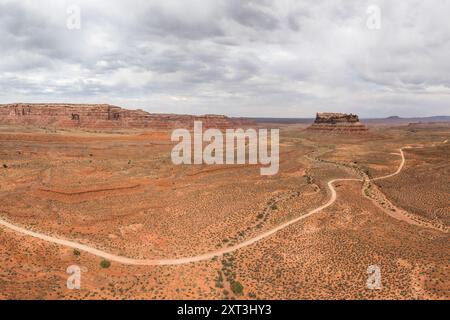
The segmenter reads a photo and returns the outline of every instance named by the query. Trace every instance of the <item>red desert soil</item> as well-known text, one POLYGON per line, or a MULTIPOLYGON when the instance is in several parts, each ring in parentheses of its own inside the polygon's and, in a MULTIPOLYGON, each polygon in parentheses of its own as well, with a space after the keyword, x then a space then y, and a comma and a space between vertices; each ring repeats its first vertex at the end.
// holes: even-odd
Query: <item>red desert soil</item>
MULTIPOLYGON (((427 206, 418 207, 414 201, 410 202, 417 210, 412 212, 395 196, 397 188, 409 194, 426 179, 412 179, 408 171, 411 165, 435 166, 447 157, 448 144, 441 143, 450 138, 449 130, 429 128, 413 133, 406 128, 371 128, 373 134, 359 137, 322 136, 295 126, 281 127, 281 162, 279 175, 261 178, 258 166, 244 166, 227 170, 214 170, 209 166, 194 167, 201 175, 191 176, 193 166, 172 166, 170 159, 171 142, 168 135, 133 130, 114 133, 21 128, 8 126, 0 129, 0 219, 23 229, 0 227, 0 298, 123 299, 220 298, 269 299, 360 298, 364 299, 401 298, 449 299, 448 220, 434 220, 428 213, 443 210, 441 217, 449 214, 440 202, 427 201, 427 206), (125 265, 112 260, 111 268, 103 269, 99 265, 101 258, 83 251, 78 256, 69 248, 17 233, 24 229, 59 239, 69 239, 79 244, 79 249, 92 248, 115 255, 139 261, 143 259, 166 261, 212 253, 225 253, 220 257, 207 256, 207 260, 172 266, 145 266, 125 265), (423 145, 431 157, 417 149, 405 149, 406 165, 394 176, 373 182, 371 188, 357 181, 337 181, 331 186, 331 180, 372 178, 392 174, 402 165, 398 149, 406 145, 416 146, 423 145), (66 289, 66 267, 74 264, 82 266, 82 290, 66 289), (382 275, 382 290, 370 290, 366 287, 367 267, 378 264, 382 275), (385 213, 390 204, 402 210, 417 223, 411 224, 385 213), (230 285, 238 280, 244 287, 243 294, 233 292, 230 285), (361 194, 361 187, 371 189, 369 195, 361 194), (385 185, 390 180, 396 181, 392 187, 385 185)), ((448 177, 437 171, 425 171, 433 176, 435 194, 448 193, 448 177)))

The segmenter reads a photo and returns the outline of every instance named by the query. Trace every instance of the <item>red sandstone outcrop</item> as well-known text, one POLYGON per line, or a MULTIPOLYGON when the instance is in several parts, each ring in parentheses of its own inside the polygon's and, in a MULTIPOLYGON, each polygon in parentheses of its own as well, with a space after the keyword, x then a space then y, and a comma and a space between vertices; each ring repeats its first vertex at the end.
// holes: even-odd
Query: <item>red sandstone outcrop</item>
POLYGON ((367 127, 359 121, 358 116, 353 114, 335 113, 317 113, 315 121, 308 129, 309 130, 326 132, 339 133, 363 133, 368 131, 367 127))
POLYGON ((130 110, 106 104, 33 104, 19 103, 15 104, 0 105, 0 124, 9 125, 23 125, 58 128, 82 128, 105 129, 139 128, 160 129, 187 128, 192 127, 195 120, 203 121, 203 128, 217 128, 221 129, 243 127, 255 124, 248 120, 237 118, 231 118, 220 115, 208 115, 200 116, 168 114, 155 114, 146 112, 142 110, 130 110))

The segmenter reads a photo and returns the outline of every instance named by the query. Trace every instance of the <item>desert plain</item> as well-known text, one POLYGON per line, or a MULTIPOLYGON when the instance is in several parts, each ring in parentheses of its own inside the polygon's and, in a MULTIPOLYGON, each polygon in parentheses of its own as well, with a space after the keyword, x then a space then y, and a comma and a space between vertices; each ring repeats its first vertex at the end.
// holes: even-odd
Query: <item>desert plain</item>
POLYGON ((118 256, 138 260, 174 260, 198 256, 235 247, 326 204, 332 195, 328 182, 334 179, 355 179, 337 181, 332 185, 337 197, 329 206, 248 245, 199 261, 161 265, 136 265, 112 261, 108 267, 100 265, 104 258, 86 251, 43 240, 0 225, 0 299, 450 299, 449 202, 450 180, 450 130, 448 126, 371 125, 365 134, 326 134, 308 131, 306 124, 263 124, 256 126, 280 128, 280 171, 274 176, 261 176, 258 165, 173 165, 170 156, 173 145, 169 130, 133 129, 102 131, 75 128, 65 129, 4 125, 0 127, 0 219, 24 229, 81 244, 118 256), (82 269, 80 289, 68 289, 66 269, 73 264, 82 269), (368 267, 379 266, 382 287, 374 290, 367 287, 368 267))

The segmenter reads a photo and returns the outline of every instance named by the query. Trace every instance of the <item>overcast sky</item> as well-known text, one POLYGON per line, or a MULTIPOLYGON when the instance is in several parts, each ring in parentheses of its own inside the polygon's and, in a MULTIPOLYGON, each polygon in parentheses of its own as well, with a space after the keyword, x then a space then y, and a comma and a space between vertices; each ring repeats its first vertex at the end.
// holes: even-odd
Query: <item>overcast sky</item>
POLYGON ((130 108, 140 108, 152 112, 188 113, 197 114, 214 113, 238 116, 311 117, 318 111, 354 112, 364 117, 450 115, 450 0, 373 0, 247 1, 243 0, 159 1, 139 0, 72 1, 56 0, 0 0, 0 103, 23 102, 66 102, 109 103, 130 108), (81 29, 69 29, 66 25, 77 26, 66 8, 76 4, 81 10, 81 29), (378 5, 381 14, 380 29, 376 29, 376 13, 367 13, 369 5, 378 5))

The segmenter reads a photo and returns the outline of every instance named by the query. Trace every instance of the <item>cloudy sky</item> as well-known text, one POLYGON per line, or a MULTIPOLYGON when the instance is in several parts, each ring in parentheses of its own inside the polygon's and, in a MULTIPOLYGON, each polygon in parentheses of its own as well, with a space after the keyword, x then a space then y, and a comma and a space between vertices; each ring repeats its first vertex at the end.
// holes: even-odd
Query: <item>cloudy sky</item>
POLYGON ((129 108, 141 108, 151 112, 191 113, 195 114, 216 113, 236 116, 312 117, 316 111, 354 112, 364 117, 450 115, 450 1, 444 0, 312 0, 308 1, 274 0, 247 1, 243 0, 157 0, 107 0, 103 1, 81 0, 66 1, 62 0, 0 0, 0 103, 23 102, 67 102, 110 103, 129 108), (77 30, 77 14, 72 5, 80 9, 80 28, 77 30))

